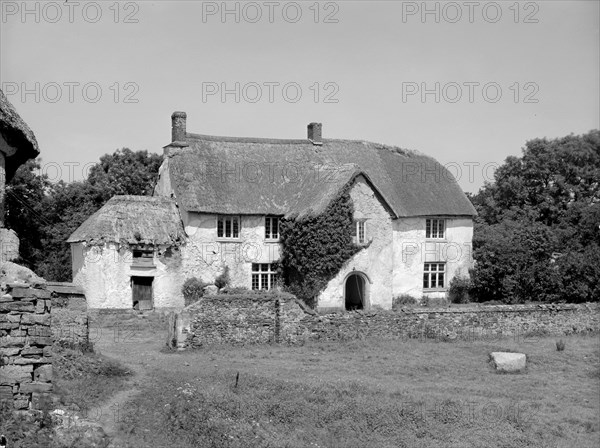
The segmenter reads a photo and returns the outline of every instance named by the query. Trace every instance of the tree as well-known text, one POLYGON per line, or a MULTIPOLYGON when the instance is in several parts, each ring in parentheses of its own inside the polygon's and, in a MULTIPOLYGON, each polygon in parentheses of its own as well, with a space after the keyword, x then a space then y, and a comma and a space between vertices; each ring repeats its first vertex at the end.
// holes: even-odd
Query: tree
POLYGON ((473 240, 475 265, 471 273, 473 287, 471 293, 480 300, 501 300, 507 302, 520 302, 528 300, 581 302, 599 300, 600 266, 600 131, 596 130, 581 136, 572 135, 554 140, 536 139, 527 142, 522 157, 509 157, 496 171, 493 183, 488 183, 475 195, 470 198, 478 212, 473 240))

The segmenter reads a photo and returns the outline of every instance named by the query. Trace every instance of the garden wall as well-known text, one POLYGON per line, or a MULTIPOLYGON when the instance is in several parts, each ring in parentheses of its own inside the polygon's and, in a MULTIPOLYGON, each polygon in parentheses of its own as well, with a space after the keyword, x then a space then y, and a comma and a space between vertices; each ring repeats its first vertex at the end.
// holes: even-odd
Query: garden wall
POLYGON ((52 389, 52 367, 51 348, 53 341, 50 325, 51 294, 43 285, 7 284, 0 294, 0 401, 12 401, 15 409, 38 409, 40 397, 48 394, 52 389))
POLYGON ((89 321, 87 313, 87 306, 85 296, 81 288, 71 283, 47 282, 46 288, 51 294, 52 307, 51 320, 51 328, 54 339, 54 343, 59 345, 77 349, 87 349, 89 346, 89 321))
POLYGON ((291 295, 277 295, 257 297, 250 295, 218 295, 205 297, 198 302, 171 316, 170 322, 169 345, 180 349, 221 343, 234 344, 280 342, 295 344, 312 340, 333 341, 372 337, 397 340, 418 338, 450 341, 455 340, 497 339, 507 337, 526 339, 542 335, 563 335, 575 333, 597 332, 600 325, 599 304, 525 305, 474 306, 451 308, 405 308, 395 311, 376 311, 337 313, 319 315, 307 309, 291 295))

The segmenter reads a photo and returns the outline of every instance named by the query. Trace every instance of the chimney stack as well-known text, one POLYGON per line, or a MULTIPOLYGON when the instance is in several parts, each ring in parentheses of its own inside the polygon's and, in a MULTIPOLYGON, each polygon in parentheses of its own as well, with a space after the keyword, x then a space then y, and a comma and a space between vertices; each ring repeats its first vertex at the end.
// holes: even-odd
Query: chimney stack
POLYGON ((322 136, 322 124, 320 123, 312 122, 307 126, 307 130, 308 138, 314 145, 323 145, 322 136))
POLYGON ((187 115, 185 112, 177 111, 171 115, 172 123, 172 143, 176 143, 183 146, 186 142, 186 123, 187 115))

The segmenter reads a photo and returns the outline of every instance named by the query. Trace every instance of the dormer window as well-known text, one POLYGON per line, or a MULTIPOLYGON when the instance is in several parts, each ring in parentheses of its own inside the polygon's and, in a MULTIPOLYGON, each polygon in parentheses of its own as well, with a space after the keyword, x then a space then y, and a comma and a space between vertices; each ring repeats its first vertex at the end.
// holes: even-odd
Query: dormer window
POLYGON ((133 250, 133 260, 132 267, 154 267, 154 249, 141 249, 137 248, 133 250))
POLYGON ((272 216, 266 216, 265 219, 265 240, 278 241, 279 239, 279 218, 272 216))
POLYGON ((426 219, 426 238, 431 239, 444 239, 445 237, 446 223, 445 219, 434 218, 436 219, 426 219))

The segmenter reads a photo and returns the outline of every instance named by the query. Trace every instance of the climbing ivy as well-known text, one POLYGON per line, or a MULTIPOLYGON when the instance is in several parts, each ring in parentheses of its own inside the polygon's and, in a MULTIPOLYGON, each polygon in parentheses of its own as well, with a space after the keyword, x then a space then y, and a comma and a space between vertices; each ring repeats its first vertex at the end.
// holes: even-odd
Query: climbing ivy
POLYGON ((348 190, 346 188, 326 209, 322 214, 305 217, 300 219, 296 216, 280 220, 280 232, 282 243, 282 253, 278 266, 286 289, 311 307, 315 307, 318 295, 324 290, 327 284, 340 270, 345 263, 362 248, 354 244, 353 205, 348 190))

